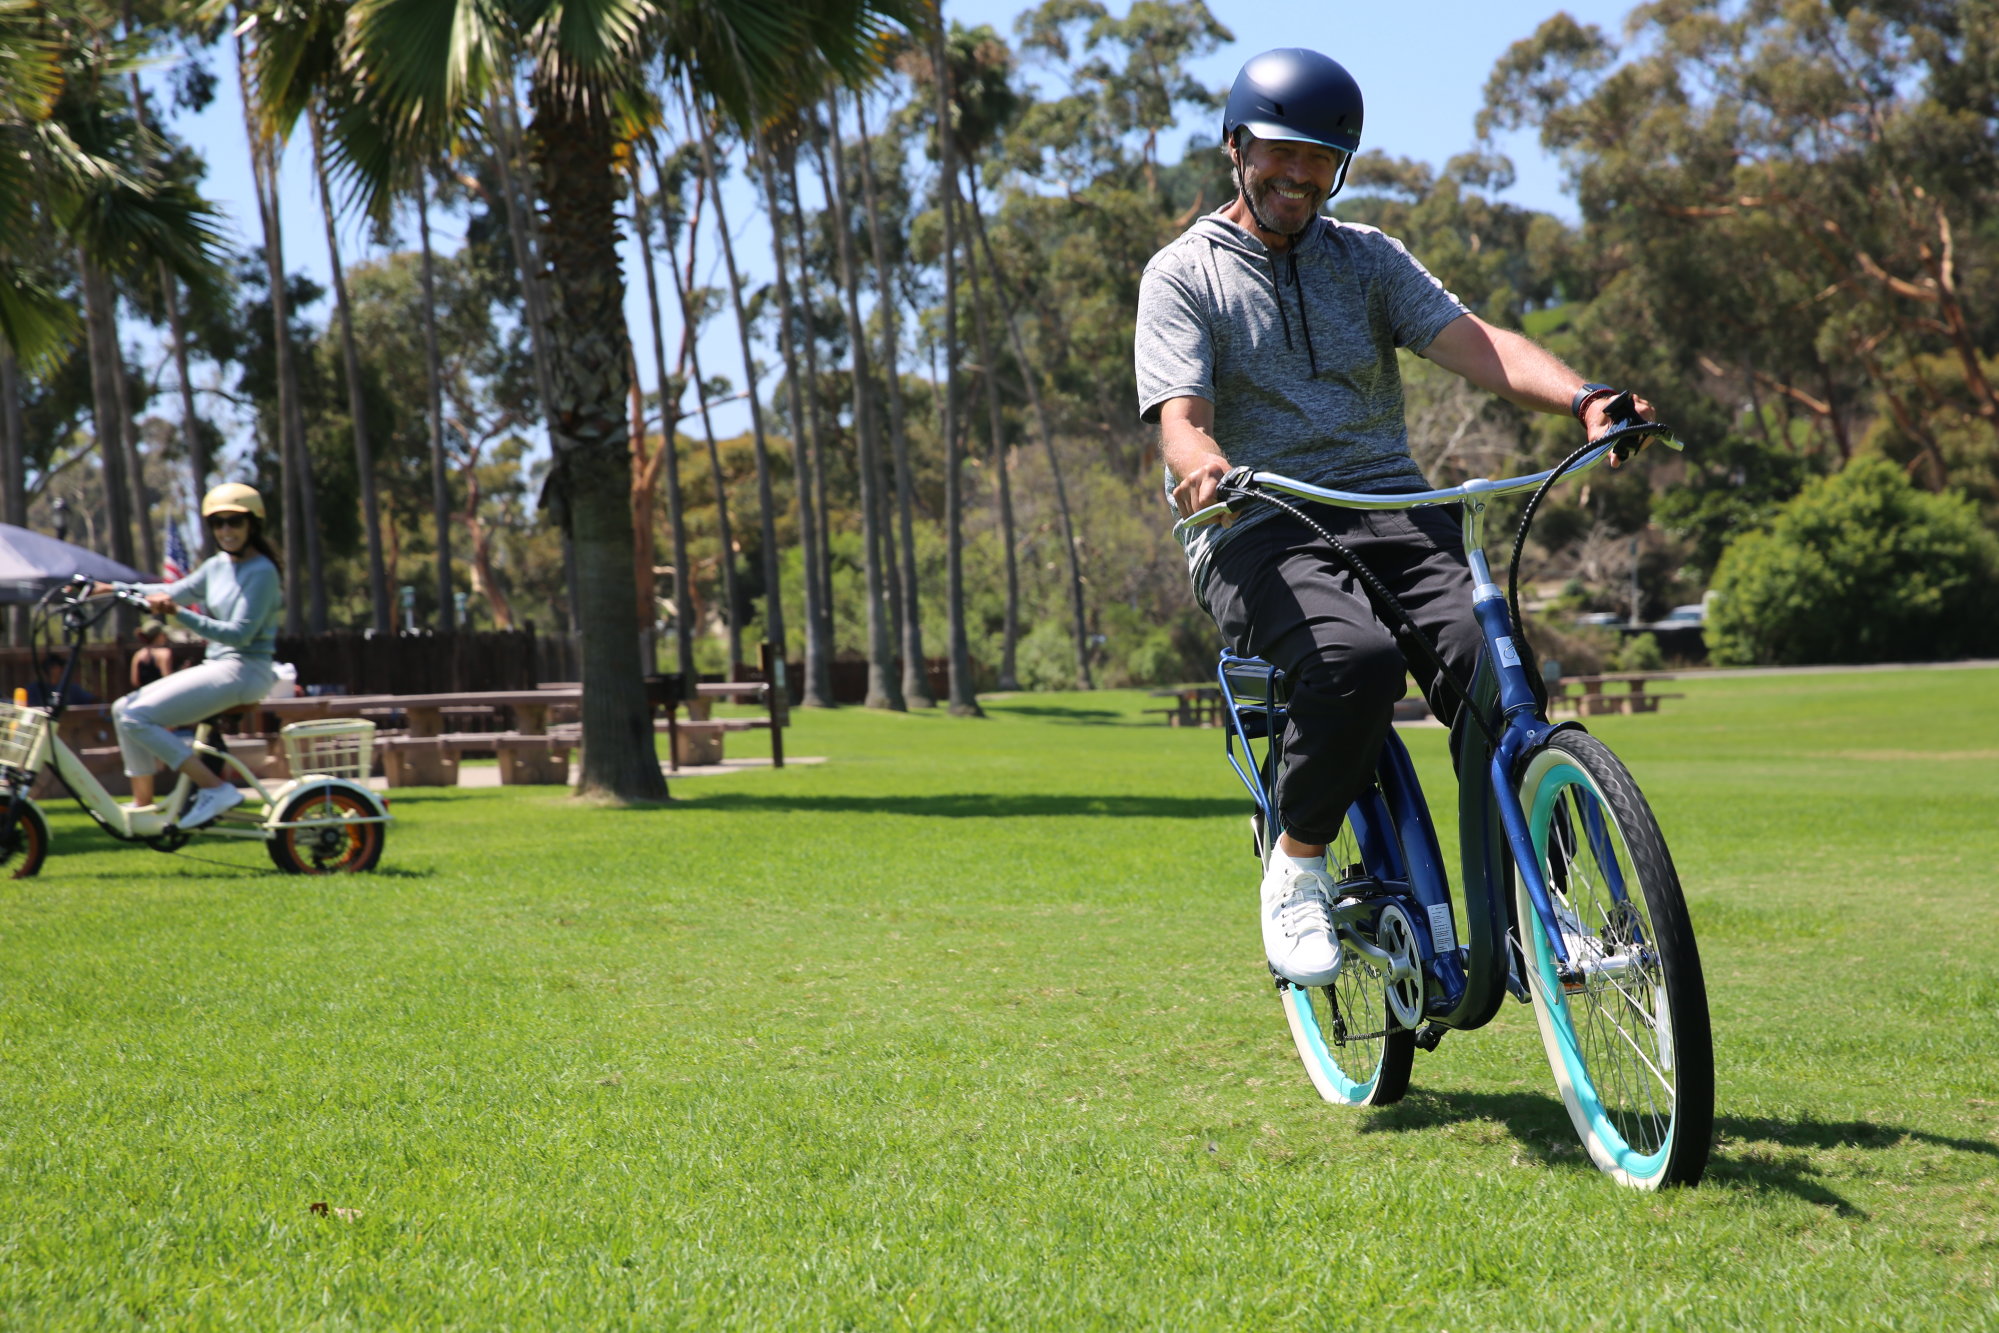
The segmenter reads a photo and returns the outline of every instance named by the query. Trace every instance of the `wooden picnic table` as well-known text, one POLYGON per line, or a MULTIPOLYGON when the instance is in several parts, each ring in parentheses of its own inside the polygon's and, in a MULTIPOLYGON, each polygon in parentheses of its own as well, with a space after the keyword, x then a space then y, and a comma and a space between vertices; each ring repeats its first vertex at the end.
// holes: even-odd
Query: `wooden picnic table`
POLYGON ((1685 697, 1679 693, 1663 693, 1646 688, 1650 682, 1675 680, 1673 673, 1640 672, 1573 676, 1559 678, 1551 697, 1551 712, 1567 705, 1580 717, 1616 713, 1647 713, 1657 711, 1661 700, 1685 697), (1578 687, 1575 693, 1570 692, 1570 686, 1578 687))
POLYGON ((1222 724, 1222 695, 1219 686, 1210 684, 1167 687, 1150 691, 1151 697, 1174 699, 1170 706, 1142 710, 1147 714, 1163 714, 1167 724, 1174 727, 1217 726, 1222 724))
MULTIPOLYGON (((405 734, 378 740, 391 786, 435 786, 455 783, 459 753, 468 748, 500 751, 503 782, 566 782, 568 745, 547 738, 550 708, 581 703, 581 687, 567 689, 442 693, 411 695, 303 695, 259 701, 240 710, 247 718, 243 738, 269 741, 285 722, 341 717, 383 717, 399 712, 405 720, 405 734), (470 716, 467 710, 494 712, 510 709, 516 725, 512 732, 447 733, 446 718, 470 716)), ((74 747, 116 745, 109 704, 72 705, 60 723, 61 735, 74 747)))

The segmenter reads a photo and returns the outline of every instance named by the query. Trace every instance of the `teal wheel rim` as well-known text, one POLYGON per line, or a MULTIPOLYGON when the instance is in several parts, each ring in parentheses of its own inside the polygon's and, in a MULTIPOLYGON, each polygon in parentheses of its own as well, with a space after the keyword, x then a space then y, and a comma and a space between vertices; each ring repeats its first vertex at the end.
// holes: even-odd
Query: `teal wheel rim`
MULTIPOLYGON (((1524 933, 1531 944, 1530 963, 1536 974, 1535 986, 1564 1069, 1564 1080, 1593 1136, 1610 1157, 1616 1169, 1641 1182, 1657 1176, 1667 1167, 1678 1125, 1669 1103, 1662 1140, 1655 1150, 1644 1151, 1628 1142, 1607 1108, 1586 1063, 1574 1013, 1557 974, 1554 955, 1538 917, 1524 933)), ((1578 765, 1563 759, 1545 770, 1534 791, 1528 825, 1538 861, 1544 869, 1549 865, 1548 842, 1556 804, 1566 790, 1581 787, 1605 814, 1605 822, 1614 841, 1613 852, 1623 845, 1623 837, 1599 788, 1578 765)), ((1630 874, 1628 851, 1620 858, 1627 863, 1625 878, 1635 892, 1641 892, 1630 874)))

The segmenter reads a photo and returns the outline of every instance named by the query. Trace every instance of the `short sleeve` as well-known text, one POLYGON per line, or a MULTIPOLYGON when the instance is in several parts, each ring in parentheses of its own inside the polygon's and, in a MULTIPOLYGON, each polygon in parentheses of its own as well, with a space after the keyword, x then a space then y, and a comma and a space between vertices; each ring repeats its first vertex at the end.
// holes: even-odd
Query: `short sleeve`
POLYGON ((1183 283, 1157 267, 1148 269, 1141 281, 1134 339, 1136 380, 1141 420, 1157 423, 1162 403, 1174 398, 1194 396, 1214 402, 1214 345, 1209 321, 1183 283))
POLYGON ((1390 322, 1397 345, 1421 353, 1444 327, 1470 311, 1395 238, 1377 233, 1375 237, 1379 281, 1387 297, 1390 322))

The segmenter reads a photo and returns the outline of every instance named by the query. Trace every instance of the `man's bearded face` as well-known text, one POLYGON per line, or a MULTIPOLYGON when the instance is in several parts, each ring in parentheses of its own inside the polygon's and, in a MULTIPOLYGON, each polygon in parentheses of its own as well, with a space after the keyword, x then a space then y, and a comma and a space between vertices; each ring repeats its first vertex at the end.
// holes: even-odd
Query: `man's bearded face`
POLYGON ((1304 230, 1329 197, 1344 154, 1316 144, 1262 139, 1246 136, 1237 153, 1242 189, 1258 222, 1265 230, 1294 237, 1304 230))

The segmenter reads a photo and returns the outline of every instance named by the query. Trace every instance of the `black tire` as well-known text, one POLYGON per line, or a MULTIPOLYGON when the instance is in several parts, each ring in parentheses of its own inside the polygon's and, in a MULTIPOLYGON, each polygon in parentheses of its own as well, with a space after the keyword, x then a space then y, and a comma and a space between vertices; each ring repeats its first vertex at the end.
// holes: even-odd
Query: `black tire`
POLYGON ((1516 893, 1522 962, 1546 1052, 1571 1119, 1595 1165, 1624 1184, 1647 1189, 1699 1182, 1712 1146, 1714 1078, 1710 1023, 1702 971, 1679 880, 1655 818, 1629 772, 1603 743, 1580 731, 1562 731, 1527 756, 1517 787, 1572 965, 1582 966, 1565 987, 1523 879, 1516 893))
MULTIPOLYGON (((379 823, 332 823, 316 827, 276 829, 266 846, 276 868, 287 873, 316 875, 373 871, 386 845, 386 825, 379 823)), ((376 801, 350 788, 324 785, 287 796, 278 813, 279 824, 303 820, 377 817, 384 813, 376 801)))
POLYGON ((0 871, 15 879, 26 879, 37 875, 46 858, 50 842, 49 826, 38 807, 24 797, 19 800, 14 828, 0 847, 0 871))
MULTIPOLYGON (((1393 1023, 1388 1002, 1389 975, 1373 960, 1350 949, 1332 986, 1308 988, 1283 984, 1279 991, 1298 1054, 1315 1086, 1326 1100, 1344 1105, 1384 1106, 1400 1100, 1408 1090, 1414 1053, 1414 1032, 1393 1023)), ((1357 868, 1378 879, 1385 878, 1384 867, 1366 865, 1349 821, 1327 853, 1328 864, 1343 879, 1357 868)))

